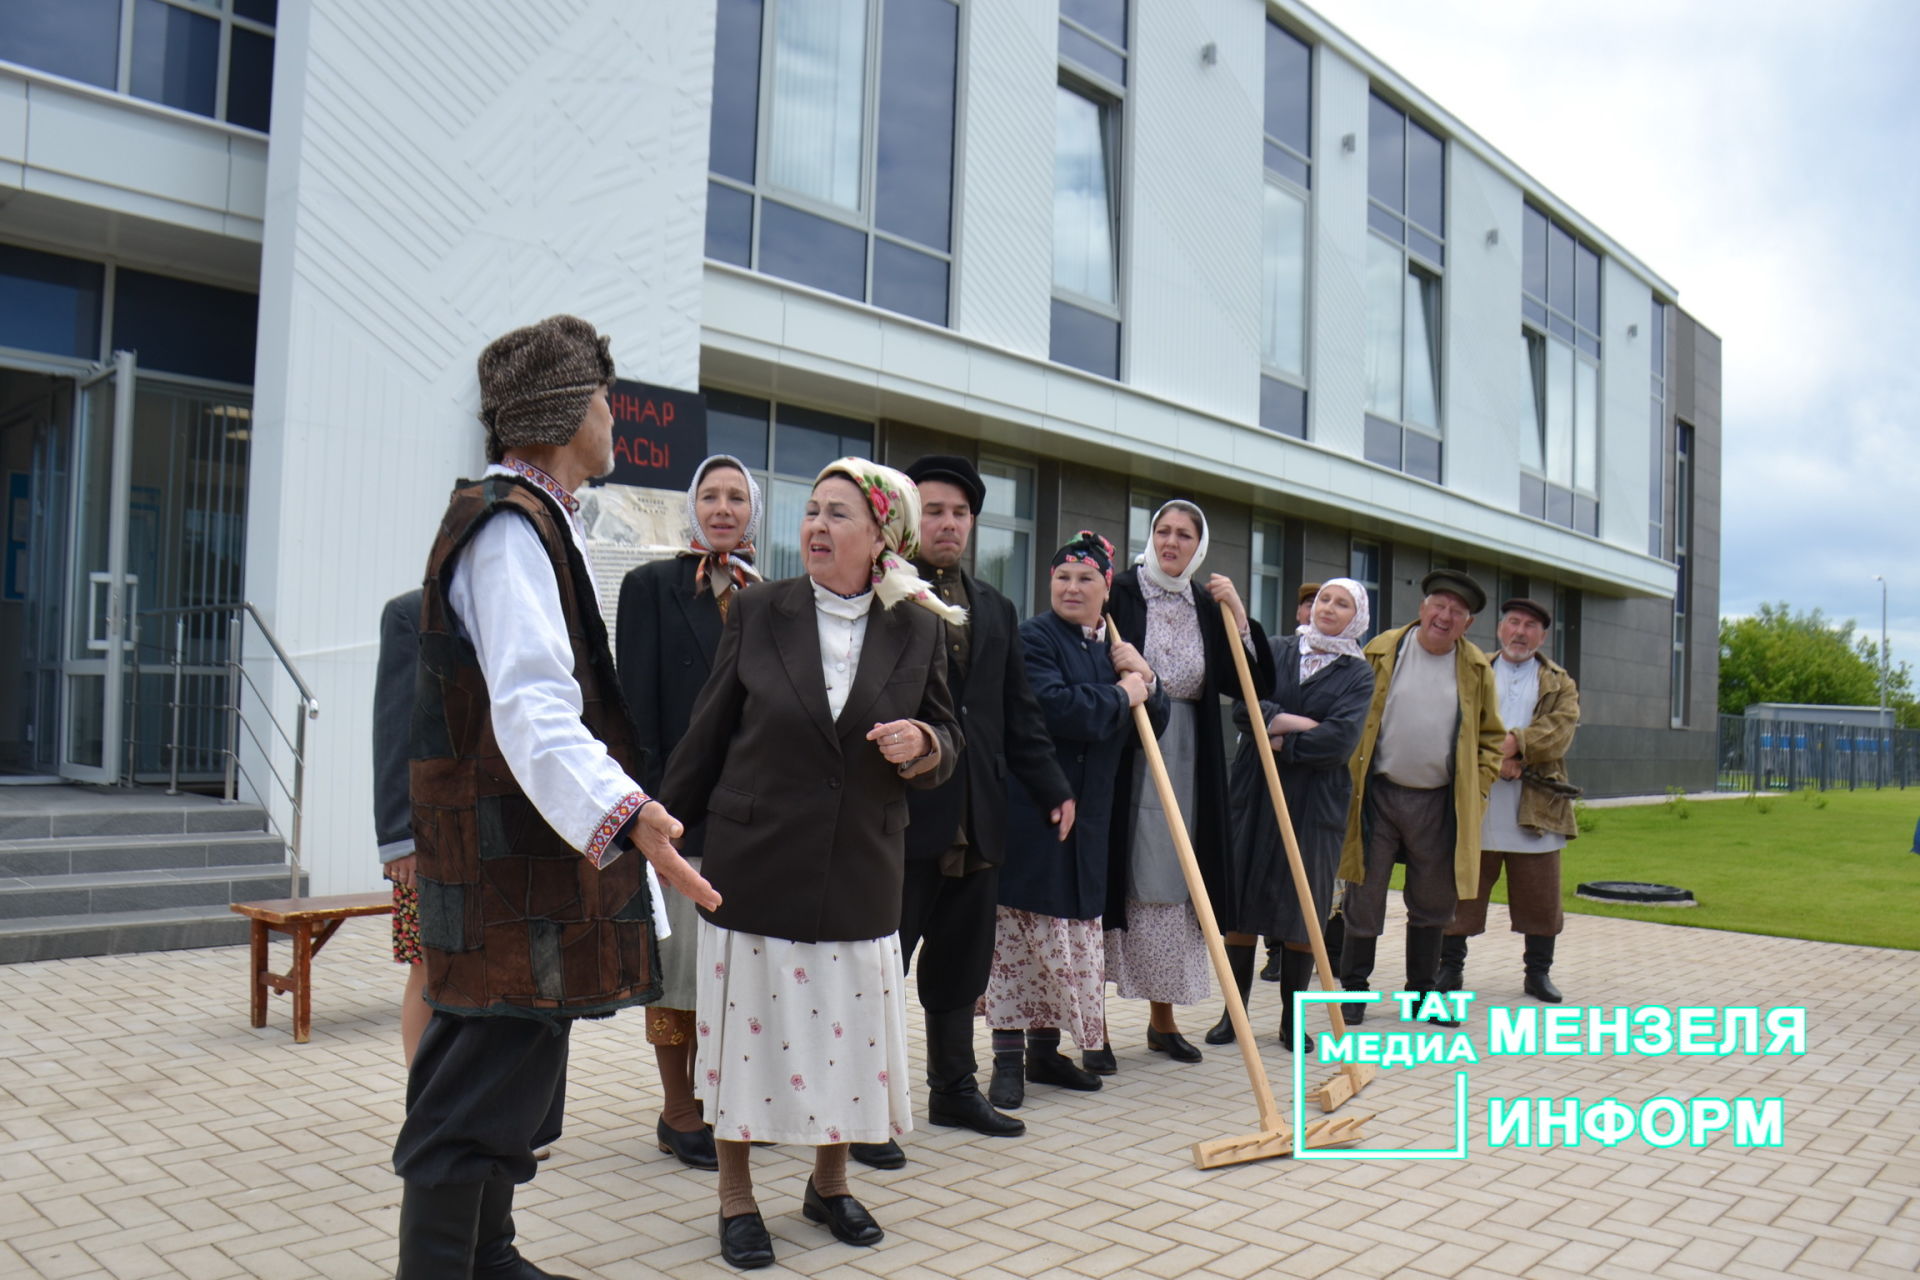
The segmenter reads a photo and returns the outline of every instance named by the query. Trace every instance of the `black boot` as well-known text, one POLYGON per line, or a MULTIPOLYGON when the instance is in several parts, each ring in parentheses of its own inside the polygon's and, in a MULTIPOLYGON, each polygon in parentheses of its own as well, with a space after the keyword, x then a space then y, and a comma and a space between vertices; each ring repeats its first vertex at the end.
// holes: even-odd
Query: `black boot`
MULTIPOLYGON (((1373 970, 1378 938, 1348 935, 1343 938, 1339 974, 1343 991, 1369 991, 1368 981, 1373 970)), ((1347 1003, 1342 1006, 1344 1020, 1351 1025, 1358 1025, 1364 1022, 1367 1003, 1347 1003)))
MULTIPOLYGON (((1281 954, 1281 992, 1283 999, 1283 1013, 1280 1026, 1280 1043, 1291 1053, 1293 1043, 1295 1003, 1293 997, 1295 992, 1305 990, 1312 976, 1315 962, 1311 953, 1283 950, 1281 954)), ((1314 1040, 1311 1034, 1303 1034, 1302 1049, 1304 1054, 1313 1054, 1314 1040)))
POLYGON ((977 1065, 974 1048, 974 1016, 970 1006, 956 1010, 927 1014, 925 1027, 927 1051, 928 1117, 931 1124, 967 1128, 987 1136, 1017 1137, 1025 1132, 1024 1122, 996 1111, 978 1089, 975 1074, 977 1065))
POLYGON ((1327 921, 1323 931, 1323 939, 1331 968, 1337 976, 1341 971, 1343 944, 1346 932, 1346 927, 1343 914, 1335 912, 1327 921))
POLYGON ((1560 1004, 1565 998, 1548 976, 1554 960, 1556 937, 1549 935, 1526 935, 1524 954, 1525 977, 1524 986, 1525 993, 1545 1003, 1560 1004))
POLYGON ((1439 963, 1434 980, 1434 989, 1443 992, 1457 991, 1462 989, 1464 981, 1464 967, 1468 954, 1468 938, 1464 936, 1446 935, 1443 940, 1439 956, 1439 963))
POLYGON ((1281 977, 1281 955, 1283 947, 1279 939, 1269 936, 1266 940, 1266 960, 1258 975, 1262 981, 1277 982, 1281 977))
POLYGON ((511 1215, 515 1184, 503 1178, 485 1182, 481 1201, 473 1274, 474 1280, 573 1280, 545 1271, 524 1259, 514 1246, 515 1233, 511 1215))
POLYGON ((467 1280, 474 1275, 474 1257, 481 1216, 484 1183, 476 1182, 431 1188, 417 1183, 404 1183, 399 1226, 397 1280, 467 1280))
MULTIPOLYGON (((1225 948, 1232 976, 1239 991, 1244 1009, 1250 997, 1254 975, 1255 945, 1227 944, 1225 948)), ((1219 1045, 1233 1043, 1237 1038, 1229 1011, 1224 1010, 1217 1024, 1204 1035, 1206 1044, 1219 1045)))
MULTIPOLYGON (((1420 995, 1422 1001, 1435 990, 1434 981, 1443 940, 1443 928, 1434 926, 1417 927, 1409 925, 1406 931, 1406 991, 1420 995)), ((1444 1027, 1459 1027, 1459 1021, 1446 1017, 1437 1017, 1427 1020, 1433 1025, 1444 1027)), ((1416 1016, 1420 1005, 1415 1004, 1416 1016)))
POLYGON ((995 1050, 993 1057, 993 1068, 988 1094, 991 1106, 1003 1110, 1018 1109, 1024 1102, 1024 1050, 995 1050))

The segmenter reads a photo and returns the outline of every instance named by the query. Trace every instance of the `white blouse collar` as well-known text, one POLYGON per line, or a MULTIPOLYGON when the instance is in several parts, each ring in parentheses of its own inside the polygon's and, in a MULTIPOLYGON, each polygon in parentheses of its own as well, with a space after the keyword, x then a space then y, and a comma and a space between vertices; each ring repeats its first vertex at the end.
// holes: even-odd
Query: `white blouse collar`
POLYGON ((874 592, 870 589, 852 598, 844 597, 813 580, 812 585, 816 608, 820 612, 843 619, 852 620, 864 617, 870 610, 874 600, 874 592))

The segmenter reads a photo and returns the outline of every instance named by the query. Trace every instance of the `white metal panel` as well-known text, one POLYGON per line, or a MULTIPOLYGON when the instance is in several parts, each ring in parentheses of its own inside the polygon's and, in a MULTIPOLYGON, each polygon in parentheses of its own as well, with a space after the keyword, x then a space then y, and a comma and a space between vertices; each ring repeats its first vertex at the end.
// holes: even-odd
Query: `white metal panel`
POLYGON ((98 200, 112 208, 115 190, 146 199, 137 213, 166 201, 218 214, 228 210, 229 131, 172 113, 152 112, 114 98, 72 91, 39 81, 30 84, 26 158, 30 168, 54 176, 79 180, 102 188, 98 200))
POLYGON ((0 185, 19 187, 22 179, 22 168, 26 155, 27 123, 27 84, 23 79, 0 68, 0 185))
POLYGON ((1364 71, 1323 44, 1315 50, 1314 183, 1312 220, 1311 307, 1309 326, 1309 438, 1329 449, 1355 457, 1363 455, 1364 365, 1366 330, 1364 283, 1366 241, 1368 77, 1364 71), (1346 151, 1342 141, 1351 135, 1355 149, 1346 151))
POLYGON ((714 16, 711 0, 423 0, 399 7, 380 0, 320 0, 284 7, 276 42, 275 135, 268 166, 247 586, 312 684, 324 710, 313 734, 307 857, 318 893, 375 886, 370 809, 370 700, 381 603, 417 582, 448 487, 483 461, 473 360, 493 335, 561 310, 579 313, 613 336, 615 357, 625 375, 688 389, 698 384, 702 254, 714 16))
POLYGON ((1132 142, 1122 234, 1127 245, 1124 330, 1126 382, 1139 389, 1244 421, 1258 421, 1262 324, 1264 8, 1241 0, 1171 0, 1136 6, 1128 106, 1132 142), (1212 43, 1217 61, 1208 66, 1200 52, 1212 43))
POLYGON ((1601 537, 1636 550, 1645 548, 1651 513, 1652 427, 1651 387, 1652 363, 1650 320, 1652 293, 1644 281, 1610 257, 1603 259, 1600 478, 1599 509, 1601 537))
POLYGON ((959 249, 955 329, 990 344, 1041 357, 1048 354, 1051 298, 1055 83, 1057 75, 1057 7, 1048 0, 973 0, 965 6, 962 57, 963 100, 956 227, 959 249))
POLYGON ((1465 147, 1447 146, 1447 254, 1442 289, 1445 309, 1443 383, 1446 400, 1444 474, 1448 488, 1492 503, 1517 509, 1519 428, 1522 405, 1515 353, 1519 339, 1522 256, 1521 193, 1507 178, 1465 147))

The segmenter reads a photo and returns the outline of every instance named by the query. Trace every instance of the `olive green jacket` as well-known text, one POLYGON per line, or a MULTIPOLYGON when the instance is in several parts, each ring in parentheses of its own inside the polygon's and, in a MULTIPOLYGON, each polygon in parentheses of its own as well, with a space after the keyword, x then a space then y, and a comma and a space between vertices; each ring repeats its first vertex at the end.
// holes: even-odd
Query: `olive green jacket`
MULTIPOLYGON (((1527 770, 1552 781, 1565 781, 1568 776, 1564 763, 1579 721, 1579 697, 1572 675, 1541 652, 1532 659, 1539 664, 1538 694, 1532 718, 1525 726, 1510 728, 1519 748, 1519 759, 1527 770)), ((1572 798, 1523 779, 1517 819, 1521 826, 1573 838, 1578 836, 1572 798)))
MULTIPOLYGON (((1498 699, 1489 658, 1478 646, 1462 638, 1455 646, 1459 712, 1453 768, 1456 891, 1461 898, 1472 898, 1479 890, 1480 836, 1486 801, 1501 760, 1500 748, 1507 732, 1499 716, 1498 699)), ((1375 673, 1375 687, 1361 740, 1349 763, 1353 786, 1339 878, 1356 884, 1365 882, 1363 815, 1365 811, 1366 787, 1400 645, 1418 623, 1411 623, 1376 637, 1362 651, 1375 673)))

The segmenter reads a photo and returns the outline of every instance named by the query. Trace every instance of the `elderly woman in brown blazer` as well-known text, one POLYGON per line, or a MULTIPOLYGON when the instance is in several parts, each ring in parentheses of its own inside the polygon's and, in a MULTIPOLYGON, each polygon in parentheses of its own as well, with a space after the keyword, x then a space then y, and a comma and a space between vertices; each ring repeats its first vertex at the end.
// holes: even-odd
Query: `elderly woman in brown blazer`
POLYGON ((800 531, 807 575, 741 593, 729 613, 711 674, 664 780, 660 797, 676 813, 705 816, 705 875, 724 897, 718 911, 700 911, 696 1081, 718 1139, 721 1254, 738 1268, 771 1264, 772 1245, 753 1195, 747 1157, 755 1140, 813 1145, 817 1154, 802 1211, 847 1244, 872 1245, 885 1234, 847 1187, 847 1143, 885 1141, 911 1129, 899 926, 908 786, 935 786, 949 777, 962 744, 946 682, 943 624, 962 625, 965 614, 941 602, 910 568, 919 526, 918 492, 907 476, 859 458, 831 463, 817 478, 800 531))

